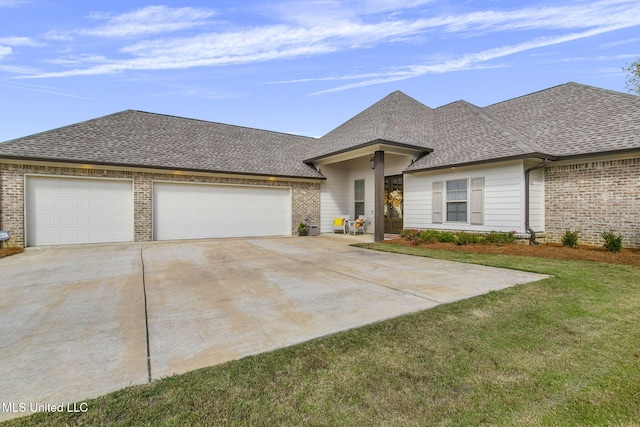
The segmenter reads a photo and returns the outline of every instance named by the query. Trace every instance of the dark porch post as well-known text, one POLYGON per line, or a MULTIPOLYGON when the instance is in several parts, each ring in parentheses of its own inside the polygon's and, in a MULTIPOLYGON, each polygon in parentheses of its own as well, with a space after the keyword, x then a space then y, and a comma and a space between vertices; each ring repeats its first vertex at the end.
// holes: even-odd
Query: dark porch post
POLYGON ((374 191, 375 195, 374 200, 374 219, 375 223, 374 238, 374 242, 380 242, 384 240, 384 174, 385 176, 384 167, 384 151, 376 151, 374 155, 374 191))

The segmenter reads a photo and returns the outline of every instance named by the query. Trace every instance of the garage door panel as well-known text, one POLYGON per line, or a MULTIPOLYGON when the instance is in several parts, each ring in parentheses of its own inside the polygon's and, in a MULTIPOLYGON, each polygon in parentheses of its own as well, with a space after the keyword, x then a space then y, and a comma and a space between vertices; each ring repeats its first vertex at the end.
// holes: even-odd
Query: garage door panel
POLYGON ((91 209, 105 209, 114 202, 113 201, 106 198, 102 198, 92 197, 88 200, 88 207, 91 209))
POLYGON ((90 230, 89 233, 89 238, 94 241, 103 241, 108 239, 108 233, 104 230, 90 230))
POLYGON ((285 187, 263 187, 169 183, 154 183, 154 240, 161 240, 278 235, 290 235, 291 202, 290 189, 285 187))
MULTIPOLYGON (((88 225, 93 226, 103 226, 107 224, 108 223, 107 219, 107 215, 103 214, 93 214, 88 216, 88 225)), ((117 216, 109 216, 109 219, 118 219, 117 216)), ((118 223, 115 220, 114 223, 118 223)))
POLYGON ((77 242, 81 240, 80 237, 80 233, 76 230, 61 229, 59 232, 59 242, 56 243, 65 244, 72 244, 77 242))
POLYGON ((112 214, 108 215, 107 219, 107 223, 112 224, 124 226, 116 230, 119 233, 126 229, 124 227, 127 226, 129 222, 129 218, 128 215, 123 214, 119 214, 115 213, 117 214, 112 214))
POLYGON ((74 194, 75 195, 71 195, 63 194, 65 195, 61 195, 58 199, 58 204, 61 209, 77 209, 79 206, 78 196, 74 194))
POLYGON ((56 206, 56 201, 55 197, 46 195, 40 197, 40 206, 44 208, 55 208, 56 206))
POLYGON ((59 225, 62 226, 68 226, 79 225, 78 216, 77 214, 60 214, 58 218, 59 218, 59 225))
POLYGON ((26 215, 27 219, 27 246, 133 241, 133 197, 131 181, 57 177, 27 177, 26 215))

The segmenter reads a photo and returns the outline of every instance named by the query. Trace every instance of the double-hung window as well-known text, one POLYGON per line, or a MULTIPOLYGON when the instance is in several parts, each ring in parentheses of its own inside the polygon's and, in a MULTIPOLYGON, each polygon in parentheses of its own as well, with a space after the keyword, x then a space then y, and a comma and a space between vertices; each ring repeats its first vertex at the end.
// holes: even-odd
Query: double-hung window
POLYGON ((365 209, 365 179, 359 179, 354 181, 354 196, 355 214, 355 218, 357 218, 361 215, 364 215, 365 209))
POLYGON ((467 208, 468 202, 468 180, 464 179, 462 180, 446 181, 446 221, 451 222, 468 222, 467 208))
POLYGON ((480 225, 484 224, 484 177, 472 177, 467 179, 444 181, 434 181, 432 184, 432 223, 439 224, 446 222, 468 223, 472 225, 480 225))

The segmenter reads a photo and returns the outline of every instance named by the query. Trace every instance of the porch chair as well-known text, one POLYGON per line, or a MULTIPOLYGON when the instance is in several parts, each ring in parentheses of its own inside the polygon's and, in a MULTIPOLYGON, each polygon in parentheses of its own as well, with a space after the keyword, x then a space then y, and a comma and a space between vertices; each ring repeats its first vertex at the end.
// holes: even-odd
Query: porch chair
POLYGON ((366 234, 366 216, 364 215, 360 215, 357 220, 353 221, 350 222, 349 232, 353 231, 354 236, 359 231, 360 231, 364 234, 366 234))
POLYGON ((333 233, 335 234, 336 230, 341 230, 343 234, 347 234, 348 230, 348 221, 350 220, 350 216, 342 216, 340 217, 335 217, 333 221, 333 233))

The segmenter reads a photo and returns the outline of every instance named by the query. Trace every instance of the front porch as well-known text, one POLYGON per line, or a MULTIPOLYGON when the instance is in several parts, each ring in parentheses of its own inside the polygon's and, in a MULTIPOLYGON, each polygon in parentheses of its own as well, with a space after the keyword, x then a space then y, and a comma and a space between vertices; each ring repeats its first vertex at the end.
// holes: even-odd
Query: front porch
POLYGON ((377 242, 384 240, 385 234, 397 234, 403 227, 403 178, 402 171, 424 152, 424 150, 381 143, 377 143, 314 161, 314 165, 327 179, 321 186, 321 229, 324 233, 333 231, 333 220, 338 217, 348 216, 352 221, 362 216, 366 217, 366 231, 373 235, 373 240, 377 242))

